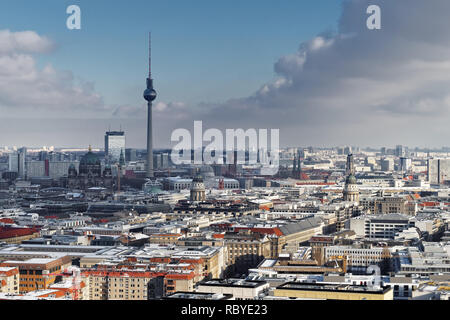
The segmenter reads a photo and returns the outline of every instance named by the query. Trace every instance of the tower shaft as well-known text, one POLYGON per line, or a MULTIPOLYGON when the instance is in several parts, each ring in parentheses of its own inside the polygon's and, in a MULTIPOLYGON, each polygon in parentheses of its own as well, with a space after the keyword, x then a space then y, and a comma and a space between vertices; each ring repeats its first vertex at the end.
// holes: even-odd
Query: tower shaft
POLYGON ((150 100, 148 103, 148 109, 147 130, 147 167, 146 174, 147 178, 152 178, 154 177, 153 168, 153 147, 152 116, 152 103, 150 100))
POLYGON ((152 103, 156 98, 157 94, 153 87, 153 80, 151 74, 151 34, 149 34, 149 75, 147 79, 147 88, 144 92, 144 98, 148 103, 148 107, 147 130, 147 154, 146 177, 149 178, 154 178, 153 157, 153 143, 152 120, 152 103))

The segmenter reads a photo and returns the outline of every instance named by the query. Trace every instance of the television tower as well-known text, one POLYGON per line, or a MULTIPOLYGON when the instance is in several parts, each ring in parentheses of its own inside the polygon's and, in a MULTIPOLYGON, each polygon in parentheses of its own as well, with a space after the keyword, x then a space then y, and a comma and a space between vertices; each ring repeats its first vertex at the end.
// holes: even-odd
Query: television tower
POLYGON ((154 178, 153 165, 153 143, 152 138, 153 140, 152 125, 152 102, 157 98, 157 94, 153 87, 153 81, 151 73, 151 33, 149 33, 149 74, 147 80, 147 88, 144 92, 144 98, 148 103, 148 110, 147 133, 147 155, 146 178, 154 178))

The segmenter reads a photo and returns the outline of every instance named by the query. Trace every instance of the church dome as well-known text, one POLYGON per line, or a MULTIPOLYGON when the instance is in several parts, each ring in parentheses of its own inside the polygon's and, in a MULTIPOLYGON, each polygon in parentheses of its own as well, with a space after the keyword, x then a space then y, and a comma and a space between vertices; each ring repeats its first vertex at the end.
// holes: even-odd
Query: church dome
POLYGON ((203 176, 199 174, 194 177, 192 182, 195 183, 203 183, 203 176))
POLYGON ((79 174, 82 175, 87 175, 87 174, 95 176, 101 176, 101 163, 100 158, 89 149, 89 152, 84 155, 81 159, 79 165, 79 174))
POLYGON ((101 164, 100 158, 91 151, 90 151, 82 157, 80 161, 80 166, 83 165, 97 165, 101 164))
POLYGON ((215 176, 214 171, 214 170, 211 166, 207 165, 209 166, 204 166, 201 168, 201 172, 202 176, 204 176, 206 178, 214 177, 215 176))
POLYGON ((344 182, 348 185, 349 184, 357 184, 357 182, 356 177, 352 174, 351 174, 346 178, 346 182, 344 182))

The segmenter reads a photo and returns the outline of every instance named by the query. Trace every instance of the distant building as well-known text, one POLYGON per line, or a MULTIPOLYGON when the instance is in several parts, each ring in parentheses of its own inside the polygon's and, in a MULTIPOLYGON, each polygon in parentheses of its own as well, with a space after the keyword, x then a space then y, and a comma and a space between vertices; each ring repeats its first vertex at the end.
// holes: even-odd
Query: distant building
POLYGON ((128 161, 136 161, 137 159, 137 151, 138 150, 134 149, 127 148, 125 151, 125 160, 128 161))
POLYGON ((400 159, 400 170, 402 173, 406 173, 410 171, 411 169, 412 164, 412 160, 410 158, 402 157, 400 159))
POLYGON ((274 291, 274 296, 280 297, 310 299, 327 300, 393 300, 393 289, 387 286, 378 288, 364 286, 344 284, 318 283, 311 283, 289 282, 277 287, 274 291))
POLYGON ((383 214, 379 215, 375 215, 361 216, 350 220, 350 229, 356 232, 357 236, 363 237, 367 239, 372 239, 385 240, 389 239, 393 240, 397 234, 411 227, 415 226, 413 221, 410 221, 410 217, 399 214, 383 214))
MULTIPOLYGON (((98 187, 111 188, 113 184, 112 170, 110 165, 105 166, 104 170, 102 170, 101 162, 99 157, 92 152, 91 148, 89 148, 89 152, 84 155, 80 161, 78 170, 78 172, 74 164, 70 164, 68 169, 67 186, 70 188, 78 188, 83 190, 94 187, 98 187)), ((120 160, 120 153, 119 158, 120 160)))
POLYGON ((267 294, 270 286, 268 282, 264 281, 256 281, 237 279, 217 280, 215 279, 198 284, 198 292, 209 293, 227 295, 232 295, 234 300, 257 300, 261 296, 263 296, 267 294))
POLYGON ((201 202, 206 200, 205 190, 205 186, 203 181, 203 177, 201 175, 197 175, 192 181, 192 183, 190 193, 190 200, 193 201, 197 202, 201 202))
POLYGON ((351 153, 347 158, 347 171, 348 175, 346 179, 344 188, 343 193, 343 197, 344 201, 354 202, 359 203, 359 189, 357 185, 356 177, 354 175, 354 167, 353 156, 351 153))
POLYGON ((381 171, 387 172, 394 171, 394 160, 389 158, 384 158, 386 159, 382 159, 380 163, 381 165, 381 171))
POLYGON ((121 131, 108 131, 105 135, 105 154, 106 158, 109 163, 119 163, 121 151, 125 156, 126 152, 125 146, 126 144, 125 132, 121 131))
POLYGON ((430 159, 429 158, 427 167, 428 175, 428 181, 432 184, 444 184, 446 180, 447 181, 450 180, 450 159, 430 159))
POLYGON ((63 270, 71 265, 71 260, 70 256, 64 256, 60 258, 34 258, 23 261, 19 261, 11 260, 0 263, 0 267, 17 267, 20 273, 19 292, 24 293, 37 290, 45 290, 56 281, 56 274, 61 273, 63 270))
POLYGON ((16 267, 0 267, 0 293, 17 294, 19 294, 19 269, 16 267))
POLYGON ((19 157, 18 152, 13 152, 9 154, 9 172, 14 172, 18 173, 19 171, 19 157))

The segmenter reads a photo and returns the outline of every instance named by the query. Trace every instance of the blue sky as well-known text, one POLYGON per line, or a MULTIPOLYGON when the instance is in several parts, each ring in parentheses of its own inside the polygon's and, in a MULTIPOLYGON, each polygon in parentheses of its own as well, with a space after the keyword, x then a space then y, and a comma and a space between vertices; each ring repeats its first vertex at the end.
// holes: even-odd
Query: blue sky
POLYGON ((1 0, 0 5, 0 112, 3 122, 0 127, 0 145, 74 147, 92 145, 101 148, 105 129, 122 127, 127 133, 127 147, 144 148, 146 139, 145 130, 146 108, 142 95, 147 74, 147 37, 150 30, 153 38, 153 74, 158 97, 154 105, 154 147, 172 147, 171 135, 176 128, 192 129, 194 120, 203 120, 203 128, 232 129, 243 128, 280 129, 280 146, 330 146, 349 145, 391 147, 400 144, 409 146, 438 147, 448 144, 450 113, 450 22, 450 0, 394 0, 228 0, 107 1, 103 0, 1 0), (66 29, 66 7, 78 4, 82 11, 82 30, 76 31, 66 29), (381 11, 381 30, 367 29, 367 7, 378 4, 381 11))
POLYGON ((273 65, 280 56, 296 51, 300 43, 326 30, 335 30, 341 9, 341 0, 289 1, 250 0, 242 1, 197 0, 193 1, 181 0, 154 1, 142 0, 121 1, 89 0, 78 1, 44 0, 37 1, 21 0, 2 0, 0 6, 0 29, 15 31, 32 30, 53 40, 57 47, 52 53, 38 55, 37 60, 40 66, 50 63, 59 70, 70 70, 78 78, 95 83, 95 91, 101 94, 107 104, 142 104, 141 94, 145 85, 147 52, 147 31, 153 31, 153 72, 160 99, 164 101, 182 101, 186 103, 211 102, 221 102, 231 98, 245 96, 257 90, 261 85, 274 77, 273 65), (71 31, 66 28, 66 7, 72 4, 78 4, 82 11, 82 31, 71 31))

